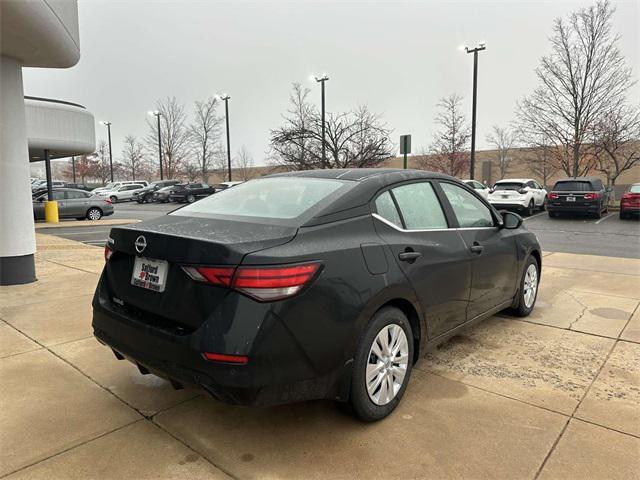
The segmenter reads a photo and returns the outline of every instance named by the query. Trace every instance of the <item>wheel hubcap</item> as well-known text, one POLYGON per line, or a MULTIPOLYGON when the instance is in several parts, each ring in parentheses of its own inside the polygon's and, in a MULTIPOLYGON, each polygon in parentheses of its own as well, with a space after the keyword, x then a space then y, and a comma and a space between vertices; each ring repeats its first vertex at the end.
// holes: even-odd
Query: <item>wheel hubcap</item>
POLYGON ((531 264, 527 269, 525 276, 524 283, 524 296, 523 296, 525 305, 527 308, 531 308, 535 300, 536 296, 538 283, 537 278, 537 269, 535 265, 531 264))
POLYGON ((369 398, 377 405, 386 405, 394 399, 403 385, 407 370, 409 358, 409 350, 407 338, 403 329, 398 324, 392 324, 383 328, 375 338, 370 349, 366 371, 366 385, 369 398))

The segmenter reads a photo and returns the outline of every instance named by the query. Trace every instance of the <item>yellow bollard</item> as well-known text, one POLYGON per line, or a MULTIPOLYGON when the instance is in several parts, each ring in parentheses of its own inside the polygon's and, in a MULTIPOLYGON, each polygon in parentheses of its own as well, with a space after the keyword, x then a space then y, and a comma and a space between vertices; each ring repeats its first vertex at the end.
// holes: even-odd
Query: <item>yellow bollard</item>
POLYGON ((45 201, 44 207, 45 211, 45 221, 48 223, 58 223, 59 221, 58 210, 58 206, 57 201, 53 200, 54 201, 45 201))

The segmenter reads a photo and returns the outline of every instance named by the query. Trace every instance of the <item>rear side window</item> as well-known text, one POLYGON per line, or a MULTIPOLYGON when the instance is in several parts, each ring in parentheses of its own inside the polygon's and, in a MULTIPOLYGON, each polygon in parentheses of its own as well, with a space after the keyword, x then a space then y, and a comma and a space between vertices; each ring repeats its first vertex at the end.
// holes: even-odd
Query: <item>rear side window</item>
POLYGON ((83 199, 89 197, 89 194, 83 192, 71 191, 67 191, 66 194, 66 198, 69 199, 83 199))
POLYGON ((589 181, 566 181, 564 182, 557 182, 552 190, 557 191, 567 191, 582 192, 593 191, 595 190, 589 181))
POLYGON ((405 226, 406 230, 446 229, 448 226, 445 216, 434 190, 431 184, 427 182, 422 182, 404 185, 394 188, 392 192, 399 206, 405 226))
POLYGON ((298 217, 335 193, 342 187, 349 187, 353 183, 347 180, 284 177, 258 179, 243 183, 233 188, 228 188, 216 194, 177 210, 174 215, 202 214, 279 219, 292 219, 298 217))
POLYGON ((378 214, 386 220, 397 226, 402 228, 402 222, 399 215, 394 202, 389 191, 386 191, 377 198, 375 202, 376 210, 378 214))
POLYGON ((489 208, 473 195, 466 190, 456 185, 442 182, 441 186, 458 220, 459 226, 463 228, 486 227, 494 227, 493 218, 489 208))

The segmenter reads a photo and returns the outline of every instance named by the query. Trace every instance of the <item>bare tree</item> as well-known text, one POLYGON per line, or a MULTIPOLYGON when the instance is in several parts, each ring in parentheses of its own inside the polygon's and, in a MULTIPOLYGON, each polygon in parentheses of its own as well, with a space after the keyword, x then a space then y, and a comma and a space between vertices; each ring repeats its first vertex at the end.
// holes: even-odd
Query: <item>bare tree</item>
MULTIPOLYGON (((89 155, 75 156, 75 166, 76 180, 79 179, 82 184, 86 183, 87 179, 99 178, 98 172, 99 162, 95 156, 89 155)), ((63 173, 64 177, 71 180, 73 179, 73 170, 72 159, 69 159, 63 173)))
POLYGON ((120 165, 124 174, 134 180, 140 177, 144 170, 144 146, 140 143, 136 137, 132 135, 129 135, 124 138, 124 143, 120 165))
MULTIPOLYGON (((342 113, 328 113, 326 120, 326 168, 350 168, 371 167, 379 164, 392 154, 392 144, 389 137, 391 131, 383 121, 380 115, 374 114, 365 106, 360 106, 354 111, 342 113)), ((285 124, 281 127, 271 131, 271 157, 276 165, 282 165, 292 170, 301 170, 322 168, 322 121, 320 115, 308 101, 309 89, 303 88, 298 84, 294 84, 290 100, 291 106, 284 118, 285 124)))
MULTIPOLYGON (((382 120, 380 115, 371 113, 366 106, 360 106, 355 111, 339 114, 329 114, 326 123, 326 147, 327 155, 326 168, 358 168, 375 167, 391 156, 393 147, 389 136, 391 131, 382 120)), ((321 120, 317 119, 313 134, 317 144, 322 144, 321 127, 321 120)))
POLYGON ((234 165, 236 169, 236 173, 242 181, 246 181, 252 178, 251 173, 252 168, 254 163, 253 157, 248 150, 244 144, 236 154, 233 160, 234 165))
POLYGON ((525 160, 526 163, 532 172, 537 176, 542 179, 543 186, 548 186, 549 180, 552 176, 556 174, 558 170, 557 166, 557 161, 558 153, 556 148, 545 144, 532 142, 532 146, 527 150, 525 160))
POLYGON ((96 161, 94 168, 95 177, 99 180, 101 184, 106 184, 111 177, 111 170, 108 143, 104 140, 100 140, 93 155, 93 157, 96 161))
POLYGON ((512 158, 509 154, 516 142, 518 137, 516 132, 508 127, 504 128, 494 125, 492 128, 492 132, 486 136, 486 142, 496 150, 496 157, 499 173, 499 179, 503 179, 509 171, 511 166, 512 158))
POLYGON ((608 186, 614 187, 617 179, 622 173, 640 164, 640 107, 623 104, 609 111, 594 128, 593 142, 595 154, 595 169, 606 176, 608 186))
POLYGON ((207 182, 207 171, 212 168, 216 155, 220 156, 221 147, 220 142, 222 122, 222 118, 217 115, 218 99, 214 97, 211 97, 203 102, 195 101, 195 119, 189 128, 189 132, 193 149, 197 159, 197 164, 200 170, 200 174, 203 182, 207 182))
POLYGON ((439 110, 434 121, 442 128, 435 136, 430 148, 430 153, 416 160, 419 167, 446 173, 453 176, 459 176, 467 171, 469 164, 468 148, 470 136, 470 128, 464 115, 461 111, 462 97, 454 93, 447 97, 441 99, 437 105, 439 110))
POLYGON ((291 170, 305 170, 317 168, 321 168, 322 164, 320 153, 321 144, 318 144, 317 127, 319 121, 317 112, 307 99, 310 93, 310 88, 303 88, 300 84, 294 83, 292 92, 289 99, 290 106, 283 118, 284 125, 276 129, 271 130, 270 137, 270 155, 272 163, 286 167, 291 170))
POLYGON ((559 149, 558 166, 569 176, 585 175, 592 167, 593 157, 588 140, 591 131, 599 120, 608 110, 621 104, 628 89, 632 85, 631 69, 627 67, 618 45, 619 36, 611 33, 611 21, 614 10, 608 1, 598 1, 596 5, 573 13, 566 20, 559 18, 555 20, 551 42, 552 51, 550 55, 543 57, 536 72, 540 85, 518 105, 518 116, 521 127, 528 135, 544 136, 545 144, 554 145, 559 149))
MULTIPOLYGON (((189 141, 190 137, 188 129, 185 124, 186 118, 183 105, 177 102, 176 97, 169 97, 163 101, 158 101, 156 107, 160 114, 162 149, 163 173, 166 178, 173 178, 181 169, 188 156, 190 147, 189 141)), ((149 131, 145 141, 150 154, 158 151, 158 134, 156 121, 147 120, 148 129, 149 131)))

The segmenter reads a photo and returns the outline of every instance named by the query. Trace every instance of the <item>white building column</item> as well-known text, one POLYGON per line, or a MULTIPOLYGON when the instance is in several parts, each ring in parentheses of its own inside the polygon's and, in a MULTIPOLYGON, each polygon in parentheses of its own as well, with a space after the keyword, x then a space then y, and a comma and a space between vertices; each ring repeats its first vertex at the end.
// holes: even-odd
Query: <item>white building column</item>
POLYGON ((27 283, 35 281, 34 254, 36 250, 34 222, 31 196, 29 160, 26 131, 25 108, 22 77, 22 66, 18 61, 6 56, 1 56, 0 75, 0 285, 7 285, 27 283))

